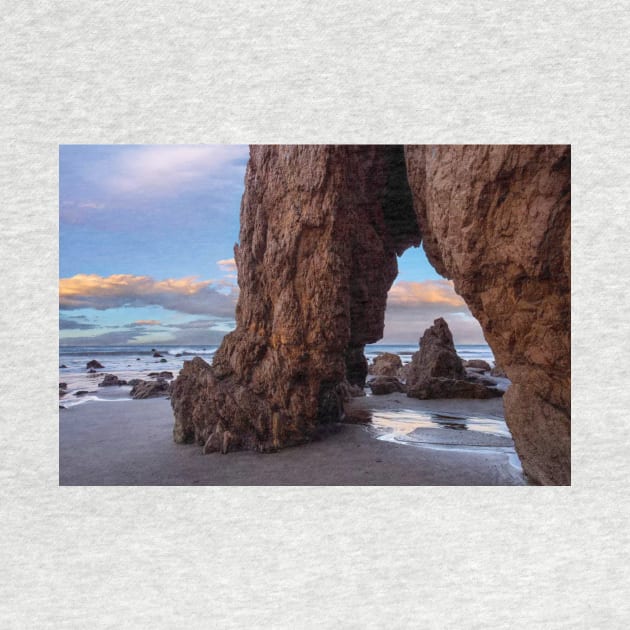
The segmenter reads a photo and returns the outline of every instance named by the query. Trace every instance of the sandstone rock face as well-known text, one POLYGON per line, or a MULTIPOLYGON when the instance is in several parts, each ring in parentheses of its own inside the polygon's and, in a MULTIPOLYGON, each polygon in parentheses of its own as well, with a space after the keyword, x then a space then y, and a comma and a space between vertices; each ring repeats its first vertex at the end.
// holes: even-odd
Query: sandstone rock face
POLYGON ((408 178, 427 256, 438 272, 454 281, 455 290, 462 296, 479 322, 498 362, 512 382, 504 399, 506 417, 525 471, 533 481, 546 484, 570 484, 570 146, 406 146, 408 178))
POLYGON ((402 367, 402 362, 399 356, 395 354, 386 352, 376 356, 373 362, 368 368, 368 372, 370 375, 383 376, 396 376, 402 367))
POLYGON ((169 391, 169 385, 164 379, 159 379, 155 381, 140 381, 134 385, 130 393, 131 397, 134 399, 143 399, 168 395, 169 391))
POLYGON ((483 383, 469 381, 464 367, 463 362, 456 352, 452 336, 446 321, 442 318, 437 318, 431 327, 425 331, 420 341, 420 350, 413 355, 407 377, 407 396, 421 399, 452 398, 470 398, 483 399, 501 396, 503 392, 485 387, 483 383))
POLYGON ((457 398, 486 399, 503 396, 503 392, 495 388, 487 387, 483 384, 464 380, 439 377, 408 385, 407 396, 420 399, 455 399, 457 398))
POLYGON ((406 387, 396 377, 390 376, 378 376, 368 383, 371 390, 374 395, 384 395, 396 392, 406 392, 406 387))
POLYGON ((435 378, 464 379, 466 375, 461 358, 457 355, 451 333, 446 321, 442 318, 437 318, 431 327, 425 331, 420 341, 420 350, 413 355, 407 378, 408 386, 413 387, 417 383, 435 378))
POLYGON ((174 434, 176 441, 197 441, 208 451, 245 448, 268 451, 310 440, 327 423, 338 421, 343 414, 342 395, 337 386, 346 378, 353 385, 363 386, 367 370, 363 347, 382 338, 387 293, 397 273, 396 255, 421 241, 408 185, 402 146, 318 146, 251 146, 241 210, 240 244, 235 248, 240 293, 236 313, 237 329, 225 337, 210 366, 197 359, 185 363, 173 388, 172 403, 176 420, 174 434))
POLYGON ((437 271, 452 281, 480 323, 497 359, 513 383, 505 398, 506 416, 525 470, 535 482, 554 484, 570 483, 570 148, 562 146, 252 146, 241 210, 240 244, 235 249, 240 289, 236 330, 225 338, 210 367, 199 358, 186 363, 172 390, 176 441, 196 441, 210 450, 254 449, 268 451, 309 440, 322 426, 342 416, 341 382, 363 386, 367 370, 363 346, 381 339, 386 295, 396 275, 396 255, 422 238, 427 255, 437 271))

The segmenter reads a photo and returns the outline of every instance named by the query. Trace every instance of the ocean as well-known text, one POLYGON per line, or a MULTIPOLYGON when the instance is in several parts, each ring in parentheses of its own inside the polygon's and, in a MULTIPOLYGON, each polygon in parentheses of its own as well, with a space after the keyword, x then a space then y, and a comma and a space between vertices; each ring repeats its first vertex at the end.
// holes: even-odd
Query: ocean
MULTIPOLYGON (((129 399, 130 387, 111 387, 99 388, 98 384, 106 373, 116 374, 120 379, 128 380, 136 378, 147 379, 149 372, 169 371, 176 377, 184 362, 198 356, 211 363, 218 346, 214 345, 177 346, 163 345, 87 346, 64 346, 59 347, 59 382, 67 384, 67 393, 59 402, 66 407, 88 403, 92 401, 112 401, 129 399), (94 359, 98 361, 104 366, 92 374, 87 372, 86 363, 94 359), (90 393, 79 396, 75 394, 82 391, 90 393), (154 351, 158 352, 162 357, 153 357, 154 351)), ((404 364, 410 362, 412 354, 419 349, 417 344, 402 345, 380 344, 372 344, 365 347, 365 354, 370 363, 379 353, 388 352, 398 354, 404 364)), ((488 345, 456 345, 457 352, 464 359, 483 359, 493 364, 494 358, 488 345)))

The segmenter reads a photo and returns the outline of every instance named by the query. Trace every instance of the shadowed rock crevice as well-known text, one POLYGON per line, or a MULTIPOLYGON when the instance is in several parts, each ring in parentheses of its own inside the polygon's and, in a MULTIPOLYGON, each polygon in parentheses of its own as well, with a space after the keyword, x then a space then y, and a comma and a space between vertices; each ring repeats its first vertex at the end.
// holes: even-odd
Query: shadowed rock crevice
POLYGON ((199 358, 186 364, 172 388, 176 440, 200 442, 206 451, 245 449, 268 451, 310 440, 323 427, 341 416, 343 383, 362 385, 367 370, 362 348, 382 338, 387 293, 397 274, 396 255, 422 240, 429 260, 439 273, 450 279, 481 324, 488 343, 513 384, 505 398, 506 416, 526 473, 540 483, 569 483, 570 475, 570 149, 564 146, 318 146, 251 146, 241 211, 240 245, 235 247, 240 295, 236 311, 237 329, 225 338, 210 367, 199 358))

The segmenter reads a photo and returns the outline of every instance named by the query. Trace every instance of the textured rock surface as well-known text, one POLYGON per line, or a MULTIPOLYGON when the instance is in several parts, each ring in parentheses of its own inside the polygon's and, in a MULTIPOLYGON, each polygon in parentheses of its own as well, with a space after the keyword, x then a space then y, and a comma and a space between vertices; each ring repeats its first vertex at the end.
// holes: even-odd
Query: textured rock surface
POLYGON ((124 380, 121 380, 117 375, 111 374, 106 374, 103 380, 98 385, 99 387, 118 386, 126 385, 128 383, 124 380))
POLYGON ((414 383, 413 385, 408 385, 407 394, 410 397, 420 399, 457 399, 461 398, 480 399, 486 399, 503 396, 503 392, 495 388, 487 387, 483 384, 459 379, 452 379, 440 377, 414 383))
POLYGON ((413 355, 411 363, 407 373, 407 396, 422 399, 459 398, 470 398, 483 399, 501 396, 502 392, 495 389, 490 389, 480 382, 471 382, 468 378, 461 358, 457 355, 451 333, 446 321, 442 318, 438 318, 424 333, 420 341, 420 350, 413 355))
POLYGON ((225 338, 210 367, 201 360, 188 361, 174 386, 175 440, 200 442, 209 450, 253 449, 270 450, 309 440, 324 425, 341 417, 340 382, 362 385, 368 370, 362 347, 381 338, 386 294, 396 274, 396 254, 423 238, 427 255, 438 272, 451 279, 479 321, 496 357, 513 383, 505 398, 506 416, 525 470, 533 480, 543 483, 569 483, 570 477, 570 156, 568 146, 411 146, 398 146, 252 146, 241 212, 240 244, 235 250, 241 292, 236 315, 237 329, 225 338))
POLYGON ((433 378, 464 379, 466 375, 462 361, 456 352, 451 332, 444 318, 437 318, 431 327, 426 330, 420 340, 420 350, 413 355, 407 377, 408 386, 413 387, 420 382, 427 381, 433 378))
POLYGON ((378 376, 368 383, 371 390, 374 395, 384 395, 396 392, 405 392, 406 388, 397 377, 390 376, 378 376))
POLYGON ((133 386, 130 394, 133 399, 143 399, 168 395, 169 391, 169 384, 164 379, 159 379, 155 381, 140 381, 133 386))
POLYGON ((353 385, 363 386, 367 370, 363 347, 382 338, 387 292, 397 274, 396 254, 421 241, 407 180, 402 146, 319 146, 251 146, 241 211, 240 245, 235 248, 240 290, 236 313, 237 329, 225 338, 210 367, 199 360, 185 363, 173 389, 172 402, 176 420, 174 436, 177 441, 194 441, 205 445, 205 451, 226 451, 243 448, 267 451, 311 440, 323 425, 339 420, 344 410, 339 385, 345 378, 353 385))
POLYGON ((370 375, 381 376, 397 376, 399 371, 402 367, 402 362, 399 356, 395 354, 386 352, 376 356, 372 364, 368 368, 368 372, 370 375))
POLYGON ((474 368, 479 369, 485 371, 490 371, 491 367, 486 361, 477 359, 470 360, 464 361, 463 360, 463 364, 465 368, 474 368))
POLYGON ((524 469, 533 480, 547 484, 570 484, 570 146, 509 146, 406 146, 408 176, 427 256, 438 272, 454 281, 455 289, 466 301, 473 314, 479 321, 496 358, 512 383, 504 399, 506 415, 524 469))

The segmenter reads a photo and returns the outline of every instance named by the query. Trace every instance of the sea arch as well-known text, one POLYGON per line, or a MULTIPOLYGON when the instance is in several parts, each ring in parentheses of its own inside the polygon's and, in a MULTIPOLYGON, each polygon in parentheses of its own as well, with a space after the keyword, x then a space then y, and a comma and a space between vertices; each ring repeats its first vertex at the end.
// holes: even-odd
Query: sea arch
POLYGON ((341 418, 343 404, 338 386, 345 380, 362 384, 367 370, 362 347, 382 338, 387 293, 397 274, 396 256, 420 241, 437 272, 451 280, 479 322, 494 353, 513 383, 506 397, 506 418, 526 473, 538 483, 570 483, 570 149, 562 146, 310 145, 251 146, 241 210, 240 244, 235 248, 240 294, 236 312, 237 329, 225 338, 210 367, 198 358, 185 365, 172 390, 176 441, 201 443, 206 451, 248 449, 268 451, 308 441, 326 425, 341 418))

